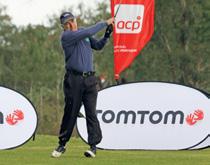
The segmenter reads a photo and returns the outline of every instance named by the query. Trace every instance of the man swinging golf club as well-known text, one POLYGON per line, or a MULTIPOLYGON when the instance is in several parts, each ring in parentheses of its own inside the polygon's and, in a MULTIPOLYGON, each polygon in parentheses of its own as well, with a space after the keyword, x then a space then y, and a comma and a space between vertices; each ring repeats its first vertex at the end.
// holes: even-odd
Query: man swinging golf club
POLYGON ((72 13, 68 12, 61 13, 60 20, 61 24, 64 30, 61 35, 61 42, 65 57, 65 65, 66 73, 64 77, 64 88, 65 102, 64 113, 60 129, 58 146, 52 153, 52 157, 60 157, 65 151, 65 145, 69 140, 72 134, 73 129, 82 103, 83 103, 85 108, 86 118, 88 137, 88 144, 90 145, 90 149, 83 154, 87 157, 96 157, 96 146, 102 139, 102 135, 100 127, 99 122, 96 115, 96 109, 97 91, 96 87, 97 81, 93 67, 93 58, 92 49, 101 50, 105 45, 112 32, 112 28, 110 28, 114 23, 114 18, 111 18, 106 21, 99 22, 96 24, 87 28, 79 29, 77 25, 76 19, 72 13), (107 27, 104 37, 102 39, 98 40, 93 37, 93 35, 100 31, 107 27))

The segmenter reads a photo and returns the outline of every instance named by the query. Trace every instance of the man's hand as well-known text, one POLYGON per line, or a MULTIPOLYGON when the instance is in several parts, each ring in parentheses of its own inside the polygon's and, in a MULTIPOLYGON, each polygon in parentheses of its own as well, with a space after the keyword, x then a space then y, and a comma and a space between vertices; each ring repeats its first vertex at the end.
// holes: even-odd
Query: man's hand
POLYGON ((113 31, 114 22, 114 18, 111 18, 107 20, 107 23, 108 25, 105 32, 104 36, 105 38, 109 38, 111 34, 113 31))
POLYGON ((114 17, 110 18, 105 22, 109 25, 114 25, 114 17))

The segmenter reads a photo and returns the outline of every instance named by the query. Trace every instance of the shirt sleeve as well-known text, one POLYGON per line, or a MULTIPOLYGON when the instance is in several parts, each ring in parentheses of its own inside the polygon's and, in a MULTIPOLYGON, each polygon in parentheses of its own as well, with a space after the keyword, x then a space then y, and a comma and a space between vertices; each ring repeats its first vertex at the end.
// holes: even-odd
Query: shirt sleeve
POLYGON ((69 44, 74 44, 74 43, 79 41, 88 37, 88 38, 95 34, 107 26, 107 23, 105 22, 100 22, 95 25, 91 26, 87 28, 76 30, 78 31, 69 31, 71 30, 64 31, 64 32, 61 39, 65 42, 67 42, 69 44))
POLYGON ((100 50, 104 47, 107 42, 107 38, 105 38, 103 37, 102 39, 98 40, 92 37, 88 38, 90 39, 91 48, 96 50, 100 50))

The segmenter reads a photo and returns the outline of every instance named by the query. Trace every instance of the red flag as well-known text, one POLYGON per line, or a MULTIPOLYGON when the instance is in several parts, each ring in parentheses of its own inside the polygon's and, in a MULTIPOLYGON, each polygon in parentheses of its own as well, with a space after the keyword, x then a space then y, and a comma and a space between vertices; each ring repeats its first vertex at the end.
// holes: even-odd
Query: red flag
POLYGON ((112 16, 116 15, 115 19, 114 38, 114 65, 115 79, 119 79, 119 74, 130 65, 135 58, 152 37, 154 29, 154 0, 111 0, 111 8, 112 16))

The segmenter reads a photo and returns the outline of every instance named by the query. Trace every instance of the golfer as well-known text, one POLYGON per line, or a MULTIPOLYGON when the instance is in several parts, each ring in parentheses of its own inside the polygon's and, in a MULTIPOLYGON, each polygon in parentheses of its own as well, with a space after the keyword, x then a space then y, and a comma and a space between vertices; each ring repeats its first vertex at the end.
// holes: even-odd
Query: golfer
POLYGON ((87 28, 78 28, 76 19, 72 13, 68 12, 61 13, 60 20, 61 24, 64 30, 61 35, 61 42, 65 57, 65 66, 66 72, 64 78, 64 88, 65 102, 64 113, 60 127, 58 147, 52 152, 52 157, 59 157, 66 151, 65 145, 69 140, 72 134, 73 129, 82 104, 83 103, 85 108, 86 120, 88 136, 88 144, 90 145, 90 149, 83 154, 87 157, 96 157, 96 146, 102 139, 102 135, 99 123, 96 114, 97 88, 96 87, 97 82, 93 65, 93 58, 92 49, 101 50, 105 45, 112 32, 112 28, 108 28, 114 24, 114 18, 111 18, 106 21, 100 22, 94 25, 87 28), (105 28, 106 28, 105 34, 103 38, 99 40, 95 39, 93 35, 100 31, 105 28))

